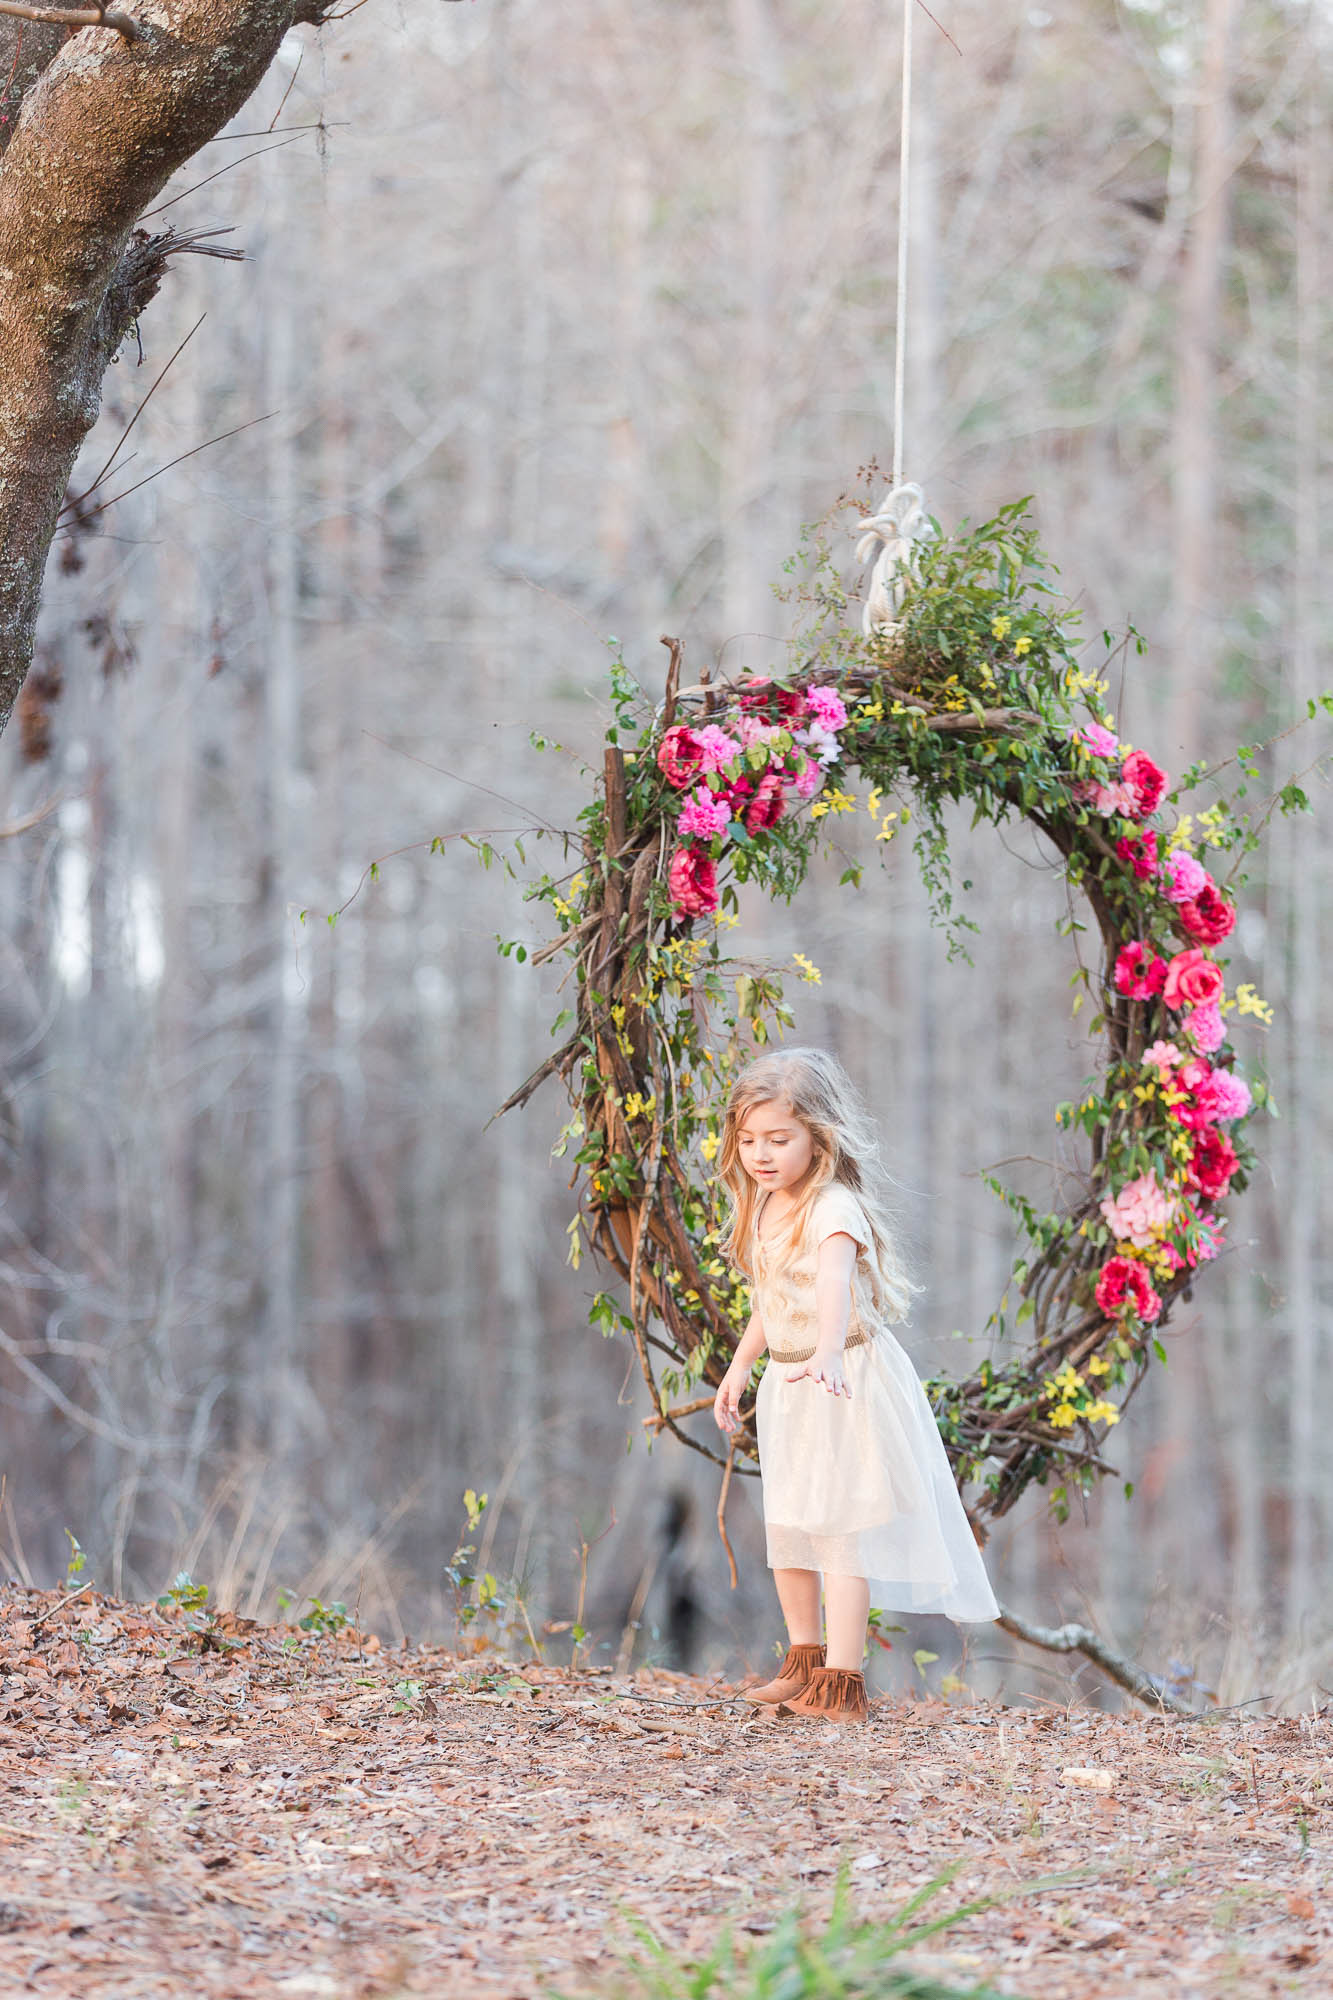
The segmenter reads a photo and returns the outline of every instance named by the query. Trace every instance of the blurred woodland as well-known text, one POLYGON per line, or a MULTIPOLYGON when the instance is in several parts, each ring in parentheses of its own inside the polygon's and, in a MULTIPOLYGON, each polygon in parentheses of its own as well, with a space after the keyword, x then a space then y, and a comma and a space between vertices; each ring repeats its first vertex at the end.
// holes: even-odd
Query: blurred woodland
MULTIPOLYGON (((0 1396, 5 1410, 0 1560, 26 1582, 63 1575, 73 1534, 104 1589, 154 1596, 183 1568, 246 1616, 293 1595, 358 1604, 362 1627, 452 1637, 451 1554, 468 1539, 501 1591, 469 1629, 523 1635, 585 1616, 587 1656, 697 1667, 765 1661, 778 1628, 753 1480, 735 1481, 727 1515, 742 1574, 729 1591, 713 1469, 669 1440, 648 1451, 633 1355, 587 1324, 597 1273, 566 1267, 567 1170, 548 1156, 562 1113, 555 1087, 495 1124, 491 1113, 546 1054, 559 973, 497 954, 495 940, 542 940, 517 883, 463 844, 573 825, 600 755, 611 639, 655 699, 674 632, 692 669, 783 666, 782 574, 806 524, 891 451, 901 16, 886 0, 482 0, 378 4, 291 36, 251 104, 175 181, 161 208, 182 227, 228 230, 247 262, 178 264, 118 358, 72 496, 52 557, 36 661, 4 740, 0 880, 0 1396), (490 1496, 469 1535, 463 1490, 490 1496)), ((952 0, 916 25, 906 471, 949 524, 1027 493, 1091 641, 1141 632, 1114 657, 1121 734, 1175 771, 1236 741, 1267 745, 1330 683, 1325 549, 1333 24, 1327 6, 1220 0, 1030 7, 952 0)), ((1328 724, 1312 723, 1258 755, 1273 785, 1300 771, 1314 814, 1280 818, 1251 864, 1231 964, 1276 1010, 1243 1050, 1283 1114, 1256 1130, 1264 1165, 1110 1452, 1134 1496, 1110 1481, 1063 1527, 1035 1489, 988 1546, 999 1593, 1032 1619, 1085 1618, 1190 1688, 1298 1699, 1326 1671, 1333 1462, 1321 1423, 1333 1271, 1319 1244, 1331 1112, 1317 1080, 1331 1022, 1319 941, 1330 922, 1328 724)), ((949 963, 905 842, 877 847, 867 817, 844 842, 870 864, 859 892, 830 864, 793 909, 747 909, 745 941, 758 956, 809 955, 823 980, 799 988, 798 1036, 836 1048, 884 1124, 923 1295, 908 1341, 923 1372, 966 1365, 1009 1272, 1012 1232, 979 1167, 1062 1160, 1052 1115, 1094 1060, 1070 1000, 1064 897, 1033 837, 956 834, 975 963, 949 963)), ((984 1636, 963 1670, 977 1690, 1061 1691, 1065 1672, 984 1636)), ((952 1628, 916 1620, 878 1670, 910 1674, 914 1647, 955 1659, 952 1628)))

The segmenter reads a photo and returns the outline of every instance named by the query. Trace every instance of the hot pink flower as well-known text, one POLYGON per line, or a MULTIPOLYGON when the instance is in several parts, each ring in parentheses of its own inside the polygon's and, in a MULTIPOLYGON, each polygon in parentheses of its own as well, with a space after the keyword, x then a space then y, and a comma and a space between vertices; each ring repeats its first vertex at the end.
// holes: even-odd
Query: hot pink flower
POLYGON ((1145 880, 1151 878, 1157 871, 1157 834, 1150 829, 1135 837, 1123 837, 1117 840, 1115 850, 1118 857, 1130 867, 1136 879, 1145 880))
POLYGON ((703 770, 703 754, 697 737, 692 729, 682 724, 666 730, 658 750, 657 763, 668 784, 677 790, 685 790, 703 770))
POLYGON ((725 837, 732 815, 727 801, 721 795, 715 795, 702 787, 685 802, 678 819, 678 831, 684 837, 708 841, 720 835, 725 837))
POLYGON ((1071 739, 1076 743, 1081 743, 1091 754, 1109 760, 1117 756, 1119 749, 1119 741, 1113 730, 1100 723, 1092 722, 1070 730, 1071 739))
POLYGON ((833 688, 826 685, 817 685, 806 690, 806 702, 809 713, 822 728, 832 732, 840 731, 847 723, 847 710, 841 698, 833 688))
POLYGON ((1244 1079, 1225 1069, 1213 1070, 1210 1088, 1214 1119, 1218 1122, 1228 1122, 1246 1117, 1252 1107, 1252 1094, 1244 1079))
POLYGON ((1160 874, 1165 892, 1171 902, 1181 904, 1195 897, 1211 881, 1206 870, 1193 854, 1181 846, 1170 850, 1162 863, 1160 874))
POLYGON ((1109 1319, 1128 1315, 1147 1323, 1155 1321, 1161 1310, 1161 1299, 1153 1288, 1146 1272, 1139 1262, 1124 1256, 1113 1256, 1103 1267, 1096 1284, 1096 1302, 1109 1319))
POLYGON ((765 677, 751 677, 741 684, 740 703, 742 710, 749 714, 776 713, 782 723, 790 724, 804 717, 806 710, 806 696, 798 689, 781 685, 765 677))
POLYGON ((1187 934, 1203 945, 1214 946, 1227 937, 1236 925, 1236 908, 1223 897, 1212 882, 1208 880, 1195 897, 1182 902, 1179 907, 1180 921, 1187 934))
POLYGON ((709 916, 717 912, 718 902, 715 865, 711 857, 694 847, 679 847, 673 856, 668 870, 668 885, 673 901, 673 909, 677 915, 693 917, 709 916))
POLYGON ((721 771, 742 754, 743 747, 739 741, 715 724, 710 724, 695 733, 695 739, 699 747, 703 772, 708 773, 721 771))
POLYGON ((1217 1004, 1211 1003, 1194 1009, 1187 1015, 1184 1025, 1184 1033, 1200 1053, 1210 1054, 1219 1049, 1227 1036, 1220 1008, 1217 1004))
POLYGON ((746 831, 753 835, 773 827, 783 816, 786 804, 784 787, 777 773, 770 771, 763 776, 753 797, 743 814, 746 831))
POLYGON ((1224 988, 1223 976, 1220 968, 1200 948, 1191 948, 1173 957, 1168 966, 1163 995, 1166 1006, 1174 1011, 1205 1006, 1219 1000, 1224 988))
POLYGON ((1152 1173, 1147 1172, 1123 1187, 1115 1198, 1105 1198, 1100 1205, 1101 1212, 1116 1241, 1128 1240, 1139 1248, 1146 1248, 1171 1222, 1177 1205, 1176 1199, 1163 1190, 1152 1173))
POLYGON ((1132 999, 1145 1000, 1154 997, 1162 992, 1167 973, 1166 961, 1152 953, 1150 946, 1140 941, 1134 941, 1124 946, 1117 957, 1114 970, 1114 982, 1118 990, 1132 999))
POLYGON ((1144 752, 1136 750, 1126 755, 1122 767, 1122 779, 1134 795, 1137 813, 1148 816, 1156 810, 1166 792, 1168 781, 1166 773, 1144 752))
POLYGON ((1239 1167, 1239 1159, 1229 1140, 1214 1128, 1206 1128, 1199 1133, 1186 1173, 1189 1184, 1196 1188, 1205 1199, 1215 1201, 1224 1198, 1228 1191, 1231 1179, 1239 1167))

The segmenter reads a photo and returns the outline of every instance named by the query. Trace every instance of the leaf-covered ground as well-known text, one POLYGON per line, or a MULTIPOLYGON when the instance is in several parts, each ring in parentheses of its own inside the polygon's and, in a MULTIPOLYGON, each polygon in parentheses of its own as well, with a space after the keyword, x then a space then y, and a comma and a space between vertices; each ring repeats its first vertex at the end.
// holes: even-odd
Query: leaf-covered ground
POLYGON ((818 1922, 845 1860, 858 1914, 885 1917, 945 1867, 959 1870, 929 1911, 985 1893, 1004 1899, 932 1940, 913 1960, 962 1988, 982 1980, 1025 1998, 1324 1995, 1333 1989, 1329 1719, 1223 1717, 1202 1725, 1078 1710, 887 1701, 859 1731, 757 1716, 713 1684, 650 1670, 628 1680, 464 1658, 426 1646, 394 1651, 353 1635, 302 1639, 223 1614, 205 1646, 195 1617, 104 1596, 0 1590, 0 1991, 69 1996, 314 1996, 628 1994, 635 1986, 614 1955, 631 1911, 683 1956, 704 1954, 730 1919, 740 1940, 763 1937, 796 1901, 818 1922))

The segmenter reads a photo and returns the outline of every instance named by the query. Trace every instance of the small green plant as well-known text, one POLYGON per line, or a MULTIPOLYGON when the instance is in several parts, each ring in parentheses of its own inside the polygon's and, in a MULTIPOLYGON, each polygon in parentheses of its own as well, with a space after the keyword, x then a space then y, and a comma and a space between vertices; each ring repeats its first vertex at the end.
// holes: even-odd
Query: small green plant
POLYGON ((397 1715, 412 1712, 422 1703, 425 1691, 423 1682, 413 1679, 402 1679, 395 1683, 393 1692, 396 1697, 392 1712, 397 1715))
POLYGON ((201 1653, 209 1651, 225 1652, 235 1650, 241 1642, 224 1634, 219 1626, 217 1611, 207 1607, 210 1586, 195 1582, 188 1571, 179 1571, 170 1586, 155 1600, 160 1607, 173 1606, 186 1614, 186 1625, 199 1641, 201 1653))
POLYGON ((203 1611, 209 1595, 209 1586, 195 1582, 187 1571, 179 1571, 171 1584, 156 1600, 159 1606, 171 1605, 189 1613, 203 1611))
POLYGON ((822 1932, 813 1934, 801 1910, 790 1911, 779 1920, 770 1938, 738 1949, 729 1926, 706 1959, 683 1963, 639 1920, 628 1920, 643 1953, 628 1958, 605 1990, 623 2000, 767 2000, 1002 2000, 997 1990, 985 1985, 957 1986, 909 1963, 893 1963, 932 1937, 1006 1898, 983 1896, 925 1920, 918 1915, 958 1871, 950 1868, 917 1890, 888 1921, 857 1921, 853 1912, 849 1869, 845 1861, 838 1873, 831 1914, 822 1932))
MULTIPOLYGON (((327 1604, 315 1596, 303 1598, 286 1586, 280 1586, 276 1594, 279 1612, 284 1618, 294 1605, 305 1602, 311 1607, 297 1622, 299 1630, 319 1636, 333 1636, 348 1627, 351 1621, 346 1604, 342 1601, 333 1601, 327 1604)), ((290 1637, 283 1642, 285 1650, 290 1650, 299 1642, 290 1637)))
POLYGON ((83 1572, 87 1563, 86 1553, 72 1532, 66 1527, 64 1532, 71 1548, 63 1586, 68 1590, 86 1586, 76 1586, 76 1580, 83 1572))

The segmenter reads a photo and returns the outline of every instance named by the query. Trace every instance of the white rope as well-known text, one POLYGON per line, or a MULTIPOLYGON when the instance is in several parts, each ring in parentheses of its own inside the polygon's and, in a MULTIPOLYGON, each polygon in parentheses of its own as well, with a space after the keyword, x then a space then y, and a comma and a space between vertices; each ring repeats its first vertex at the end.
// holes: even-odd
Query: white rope
POLYGON ((857 560, 874 563, 861 621, 865 634, 895 631, 907 584, 913 578, 915 550, 933 533, 920 486, 903 480, 905 428, 906 345, 908 290, 912 48, 912 24, 916 0, 903 0, 902 78, 893 435, 893 482, 876 511, 858 522, 857 560))
POLYGON ((905 419, 905 367, 908 281, 912 51, 912 25, 916 0, 903 0, 902 90, 900 138, 900 177, 899 182, 894 407, 893 484, 895 489, 902 486, 905 419))

